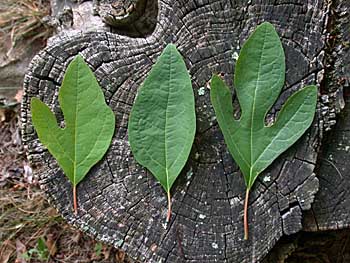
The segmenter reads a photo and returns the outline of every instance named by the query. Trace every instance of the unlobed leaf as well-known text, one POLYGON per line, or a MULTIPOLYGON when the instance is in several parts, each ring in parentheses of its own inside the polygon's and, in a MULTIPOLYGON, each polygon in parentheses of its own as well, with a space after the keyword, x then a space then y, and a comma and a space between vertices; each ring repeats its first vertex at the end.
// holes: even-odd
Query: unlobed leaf
POLYGON ((162 53, 139 90, 129 118, 128 131, 129 139, 131 148, 136 160, 142 165, 152 172, 168 194, 174 182, 183 168, 186 162, 190 152, 194 138, 196 125, 195 114, 194 96, 190 77, 182 57, 173 44, 169 44, 162 53))

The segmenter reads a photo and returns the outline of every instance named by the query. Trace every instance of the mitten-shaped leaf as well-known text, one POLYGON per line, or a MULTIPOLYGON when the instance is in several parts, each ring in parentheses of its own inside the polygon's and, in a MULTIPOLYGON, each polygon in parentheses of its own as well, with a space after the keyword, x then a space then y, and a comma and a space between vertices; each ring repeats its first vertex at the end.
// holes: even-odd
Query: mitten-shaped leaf
POLYGON ((214 75, 211 81, 211 100, 226 143, 230 152, 242 171, 247 188, 245 206, 245 238, 248 238, 247 213, 247 206, 250 190, 258 175, 265 169, 283 152, 298 140, 311 124, 314 117, 317 98, 317 86, 308 86, 298 91, 289 98, 278 115, 275 123, 269 127, 265 123, 266 115, 276 101, 284 84, 285 76, 285 57, 281 42, 273 26, 269 23, 265 22, 258 27, 245 43, 242 48, 236 65, 234 83, 241 110, 241 118, 237 120, 233 118, 233 109, 230 90, 219 76, 214 75))
POLYGON ((94 164, 101 160, 109 146, 115 129, 115 118, 113 112, 106 104, 104 95, 93 73, 85 63, 82 57, 78 55, 69 65, 65 74, 62 85, 59 91, 59 101, 65 120, 65 128, 59 128, 56 118, 47 106, 37 98, 32 98, 31 103, 32 120, 40 141, 44 145, 57 161, 60 166, 73 185, 74 211, 77 212, 76 189, 77 184, 82 180, 94 164))
POLYGON ((173 44, 169 44, 164 50, 153 67, 148 76, 140 88, 129 118, 128 130, 130 145, 136 160, 142 165, 152 172, 163 187, 167 194, 168 198, 168 210, 167 221, 170 221, 171 209, 171 204, 170 189, 183 168, 188 158, 193 143, 196 127, 194 97, 190 77, 182 57, 173 44))

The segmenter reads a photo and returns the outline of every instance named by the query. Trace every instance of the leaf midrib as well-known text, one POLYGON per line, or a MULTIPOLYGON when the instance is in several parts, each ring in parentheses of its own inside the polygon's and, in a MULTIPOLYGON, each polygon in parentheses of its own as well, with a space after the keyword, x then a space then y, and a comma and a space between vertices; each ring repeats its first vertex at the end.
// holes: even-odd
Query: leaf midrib
MULTIPOLYGON (((77 164, 76 166, 77 154, 77 135, 77 124, 78 106, 78 99, 79 93, 77 89, 76 90, 76 94, 75 99, 76 99, 75 103, 76 107, 75 106, 74 127, 74 155, 73 180, 73 185, 76 185, 76 172, 77 164)), ((80 81, 79 74, 80 68, 80 63, 77 63, 77 74, 76 83, 76 87, 79 87, 79 79, 80 81)))
POLYGON ((255 126, 254 125, 255 103, 256 105, 256 96, 259 85, 258 83, 260 82, 260 73, 262 65, 262 59, 264 51, 266 39, 266 34, 267 36, 266 30, 265 30, 262 48, 261 50, 259 63, 257 80, 256 81, 256 87, 254 91, 253 104, 252 104, 250 129, 250 168, 248 185, 248 187, 251 183, 253 168, 253 163, 252 165, 253 159, 253 131, 255 126))
POLYGON ((168 192, 170 188, 169 185, 169 174, 167 162, 168 160, 168 153, 167 134, 168 116, 168 108, 169 100, 171 85, 172 73, 171 75, 172 61, 172 50, 170 50, 169 69, 168 88, 169 89, 167 93, 166 105, 165 118, 165 125, 164 132, 165 130, 164 139, 165 157, 165 163, 166 181, 167 190, 168 192))

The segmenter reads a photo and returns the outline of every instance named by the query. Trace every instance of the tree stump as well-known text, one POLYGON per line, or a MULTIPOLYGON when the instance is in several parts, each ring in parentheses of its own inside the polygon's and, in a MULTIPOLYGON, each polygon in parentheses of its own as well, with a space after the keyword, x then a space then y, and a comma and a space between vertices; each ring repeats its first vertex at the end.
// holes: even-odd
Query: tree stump
MULTIPOLYGON (((243 206, 245 187, 243 179, 225 145, 210 102, 208 84, 212 73, 221 73, 233 91, 232 82, 236 55, 242 44, 258 23, 268 21, 274 24, 282 40, 286 55, 287 71, 284 90, 268 117, 274 119, 287 97, 302 86, 308 84, 317 84, 324 95, 330 92, 324 85, 327 57, 327 34, 332 30, 329 16, 332 5, 326 1, 311 0, 303 1, 254 1, 158 0, 158 23, 151 33, 144 37, 135 38, 104 32, 81 33, 59 38, 34 58, 25 79, 25 93, 22 106, 23 140, 28 148, 29 158, 51 203, 69 223, 100 240, 125 250, 133 260, 143 262, 259 262, 282 236, 296 233, 302 229, 302 213, 310 208, 320 184, 314 171, 324 129, 330 122, 325 123, 320 106, 314 123, 307 133, 290 149, 279 157, 259 178, 251 194, 249 205, 250 238, 247 242, 243 240, 243 206), (193 150, 186 166, 172 190, 173 214, 170 224, 165 224, 167 205, 166 197, 160 185, 149 172, 136 163, 130 151, 127 135, 128 118, 137 90, 162 50, 168 42, 175 43, 184 57, 191 76, 196 99, 197 131, 193 150), (58 91, 67 65, 77 54, 81 54, 94 72, 104 92, 106 100, 116 115, 116 131, 110 148, 106 155, 89 173, 85 180, 78 185, 79 214, 75 216, 72 209, 72 187, 53 158, 39 142, 32 125, 29 105, 31 97, 39 97, 56 113, 59 124, 64 125, 63 117, 58 104, 58 91)), ((234 96, 234 105, 239 106, 234 96)))
POLYGON ((306 213, 303 224, 304 230, 309 231, 332 230, 342 229, 350 226, 350 219, 349 215, 350 211, 350 183, 349 179, 350 175, 350 168, 349 164, 350 154, 350 89, 350 1, 336 1, 332 13, 333 20, 332 22, 334 31, 330 32, 331 40, 328 45, 332 50, 329 68, 329 76, 328 85, 333 91, 337 90, 344 94, 345 100, 345 110, 339 115, 337 124, 333 130, 325 136, 325 142, 319 157, 317 173, 320 183, 320 190, 317 195, 311 210, 306 213))
POLYGON ((324 94, 321 98, 324 102, 323 106, 335 103, 337 104, 325 109, 326 111, 333 109, 333 113, 326 113, 327 116, 334 115, 339 108, 345 107, 337 119, 337 123, 333 130, 325 134, 317 163, 316 173, 319 180, 319 189, 311 209, 305 212, 303 216, 303 231, 291 237, 283 237, 265 259, 263 263, 287 263, 302 262, 345 263, 350 261, 350 246, 348 241, 350 236, 349 202, 350 198, 349 183, 349 177, 350 139, 350 67, 350 1, 333 1, 330 10, 330 29, 327 45, 326 73, 327 77, 323 83, 329 94, 324 94), (337 95, 339 99, 328 101, 330 93, 334 99, 337 95), (342 99, 344 93, 345 103, 342 99))

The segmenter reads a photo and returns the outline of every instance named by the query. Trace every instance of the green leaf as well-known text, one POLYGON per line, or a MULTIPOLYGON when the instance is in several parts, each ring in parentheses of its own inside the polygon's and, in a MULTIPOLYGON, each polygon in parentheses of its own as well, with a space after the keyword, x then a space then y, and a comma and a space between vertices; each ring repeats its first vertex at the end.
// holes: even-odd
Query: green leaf
POLYGON ((59 101, 65 120, 65 128, 59 128, 56 118, 47 105, 36 98, 32 98, 31 103, 32 121, 41 142, 49 150, 73 185, 74 204, 75 212, 77 212, 76 197, 76 186, 85 176, 94 164, 101 160, 107 150, 111 141, 114 132, 115 122, 115 118, 113 112, 106 104, 104 95, 93 73, 84 61, 82 57, 78 55, 69 65, 65 74, 63 82, 59 92, 59 101))
POLYGON ((277 120, 271 127, 265 124, 266 115, 276 101, 284 84, 285 76, 285 57, 281 42, 273 26, 269 23, 265 22, 258 27, 245 43, 242 48, 236 66, 234 84, 241 110, 241 116, 239 120, 233 118, 232 96, 229 89, 219 76, 214 75, 211 81, 211 99, 217 118, 220 127, 229 150, 242 172, 247 186, 246 205, 248 200, 249 192, 258 175, 265 169, 283 152, 299 139, 313 121, 317 99, 317 86, 308 86, 298 91, 289 98, 277 116, 277 120))
POLYGON ((37 248, 39 251, 43 251, 47 250, 47 247, 43 238, 41 236, 37 241, 37 248))
POLYGON ((44 239, 41 236, 37 241, 37 251, 36 251, 40 260, 46 260, 48 259, 50 254, 44 239))
POLYGON ((102 252, 103 247, 102 243, 99 242, 95 244, 94 251, 96 256, 99 257, 100 257, 100 256, 102 252))
POLYGON ((168 201, 169 207, 167 220, 170 220, 171 207, 170 190, 174 182, 183 168, 189 155, 193 142, 196 128, 194 96, 190 77, 185 64, 180 54, 173 44, 169 44, 164 50, 153 67, 148 76, 139 90, 129 118, 128 130, 130 145, 136 160, 143 166, 150 170, 164 188, 168 195, 168 201))

